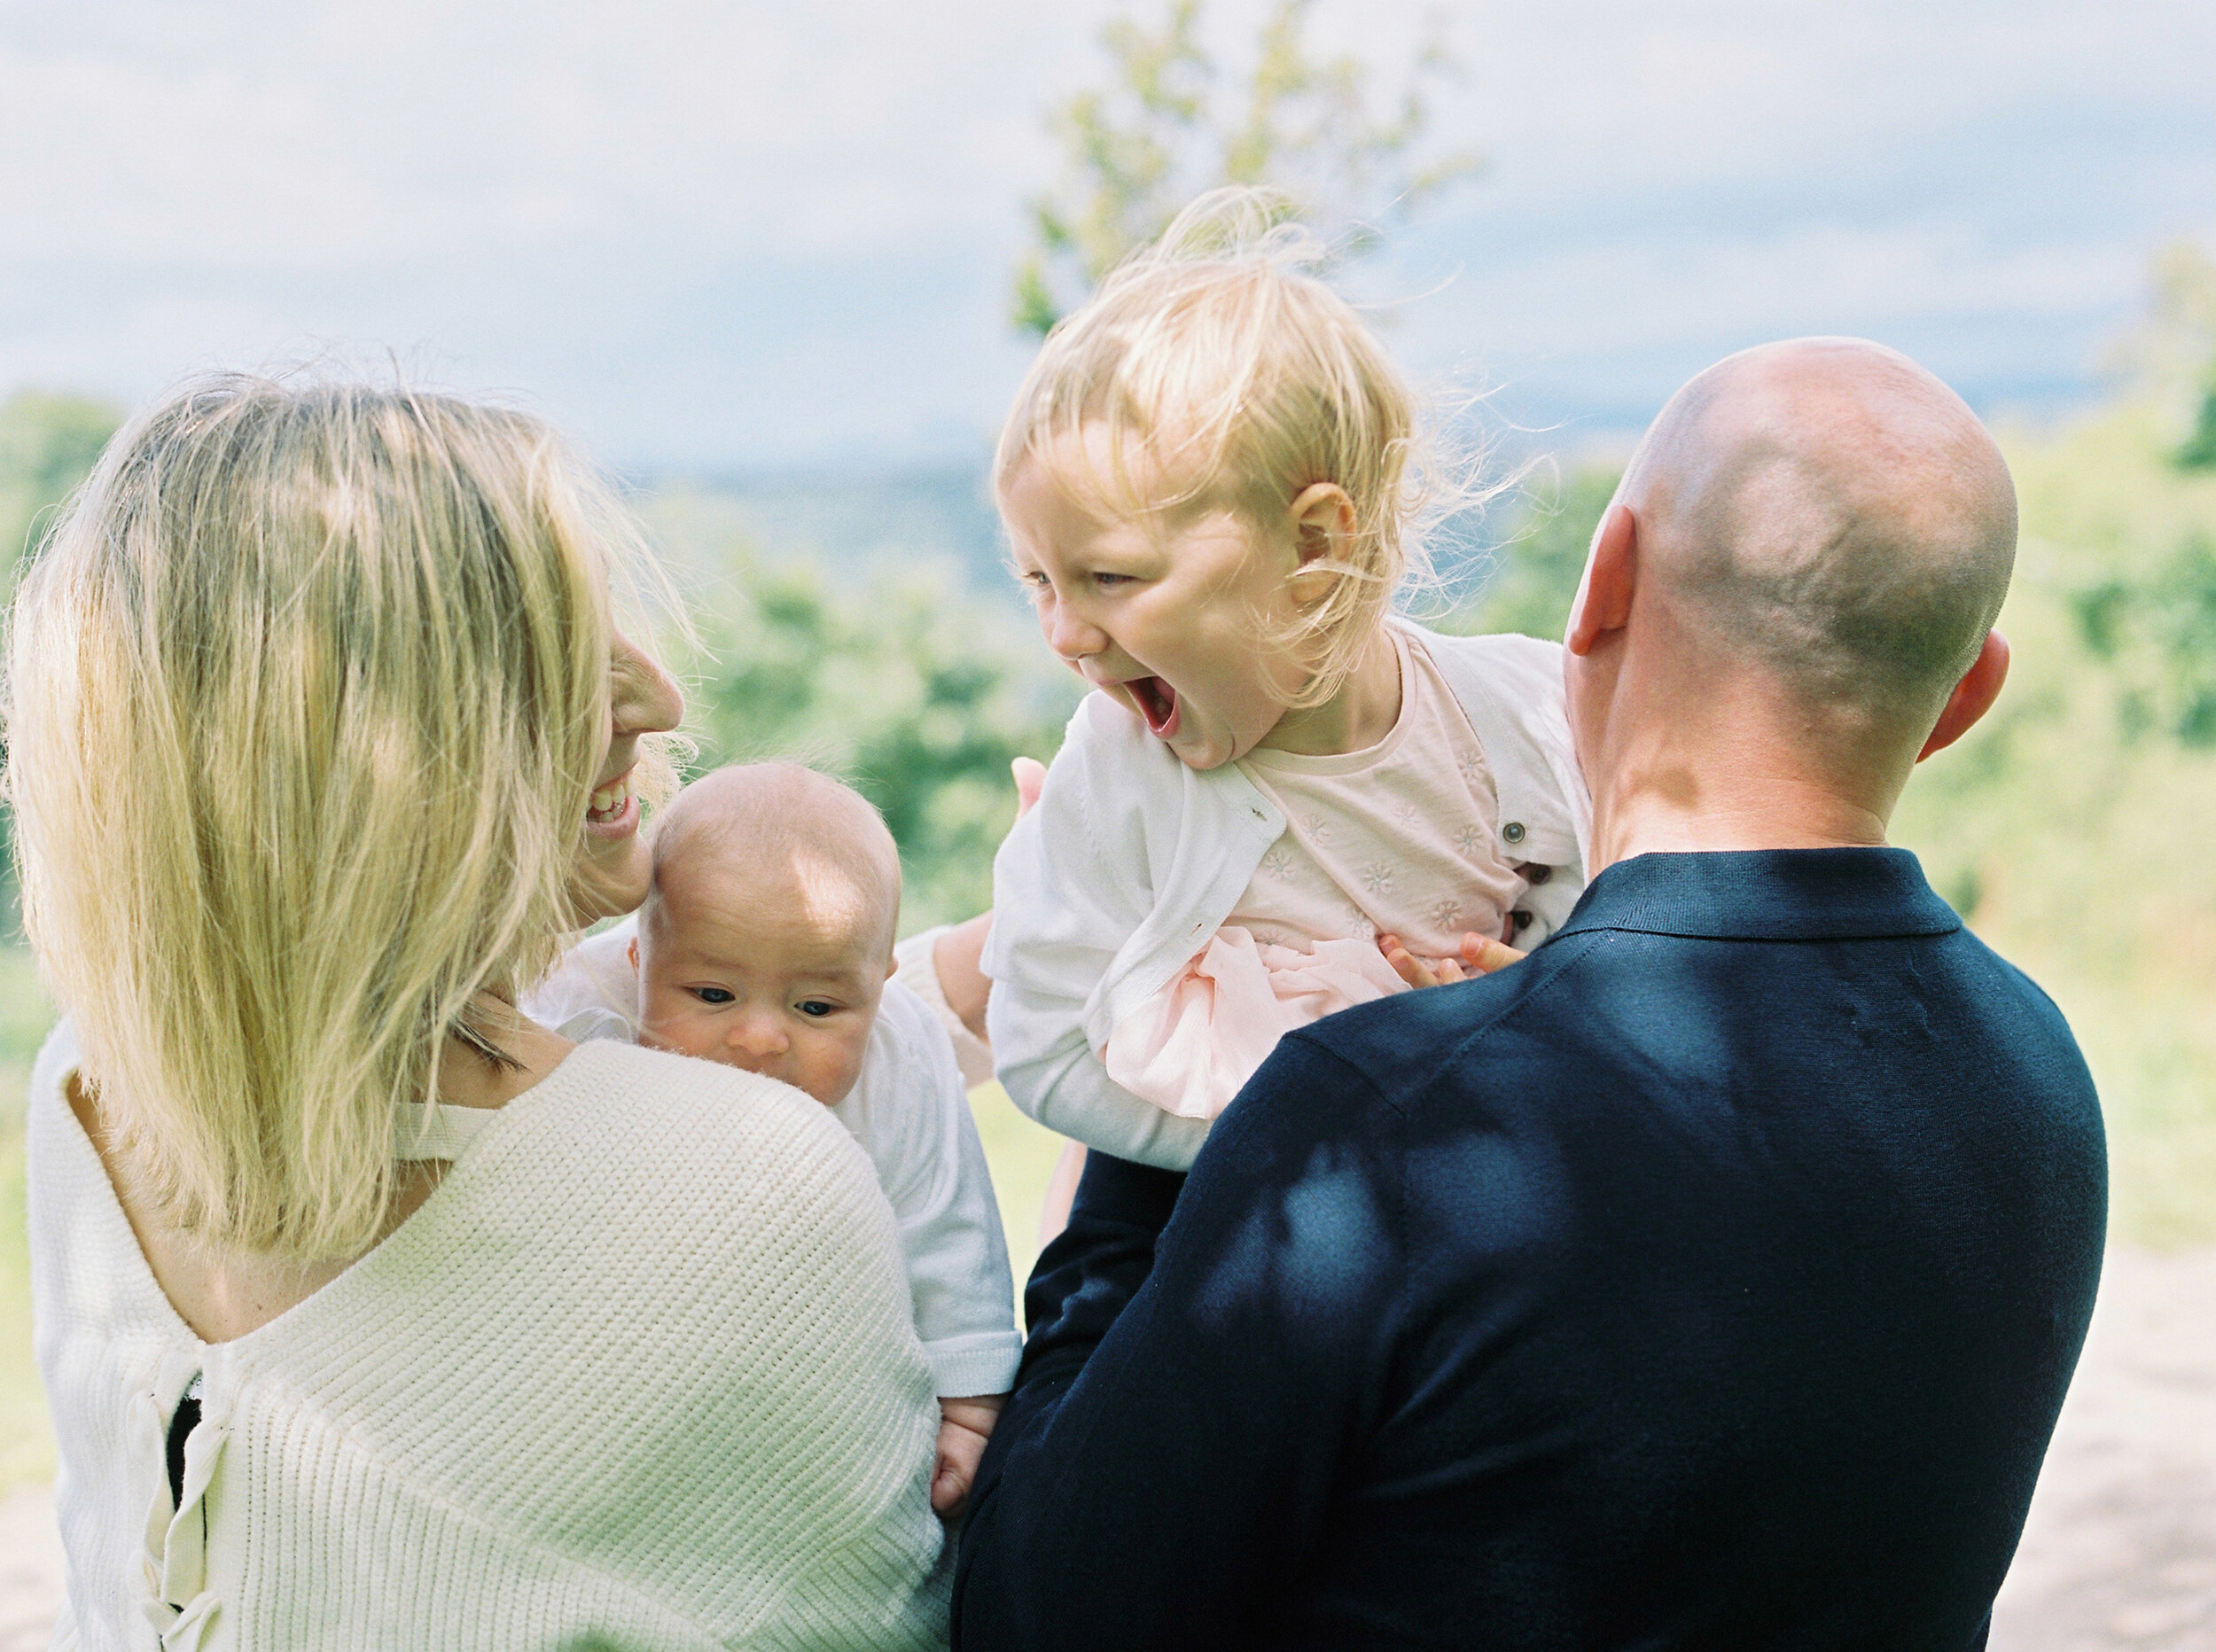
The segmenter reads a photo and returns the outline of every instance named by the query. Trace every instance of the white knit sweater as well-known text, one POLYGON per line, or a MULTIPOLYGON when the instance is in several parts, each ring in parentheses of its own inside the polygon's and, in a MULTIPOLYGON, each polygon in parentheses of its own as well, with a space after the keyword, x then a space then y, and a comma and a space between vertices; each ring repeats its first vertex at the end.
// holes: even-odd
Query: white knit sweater
POLYGON ((207 1345, 181 1321, 159 1288, 62 1087, 78 1056, 66 1022, 40 1056, 29 1098, 29 1196, 37 1359, 55 1417, 68 1595, 56 1648, 424 1649, 883 1648, 940 1645, 945 1633, 948 1547, 926 1500, 936 1420, 932 1379, 913 1331, 893 1217, 865 1156, 828 1113, 795 1089, 725 1068, 609 1042, 582 1045, 478 1134, 428 1201, 371 1253, 305 1301, 243 1338, 207 1345), (173 1511, 163 1448, 168 1418, 194 1373, 203 1375, 203 1422, 189 1436, 182 1511, 173 1511))

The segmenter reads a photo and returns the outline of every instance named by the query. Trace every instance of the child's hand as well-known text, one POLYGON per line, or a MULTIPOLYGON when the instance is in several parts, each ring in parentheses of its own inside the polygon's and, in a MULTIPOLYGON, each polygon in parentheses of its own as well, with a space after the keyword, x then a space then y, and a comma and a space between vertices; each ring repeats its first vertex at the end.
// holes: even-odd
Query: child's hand
POLYGON ((1386 961, 1409 986, 1419 988, 1453 983, 1492 972, 1523 959, 1527 955, 1503 943, 1472 933, 1463 934, 1458 957, 1424 960, 1409 953, 1397 936, 1381 932, 1377 942, 1386 961))
POLYGON ((964 1509, 987 1439, 1009 1396, 1002 1395, 939 1399, 943 1419, 938 1433, 936 1455, 929 1497, 934 1513, 949 1520, 964 1509))

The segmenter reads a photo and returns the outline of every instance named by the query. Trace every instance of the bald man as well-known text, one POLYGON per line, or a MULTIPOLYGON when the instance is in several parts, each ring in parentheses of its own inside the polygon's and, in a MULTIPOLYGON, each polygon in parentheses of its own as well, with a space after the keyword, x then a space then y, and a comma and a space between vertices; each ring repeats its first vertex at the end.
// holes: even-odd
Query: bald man
POLYGON ((2103 1144, 2095 1092, 2064 1021, 2035 986, 1970 935, 1884 830, 1913 766, 1971 727, 2000 692, 2009 655, 1994 626, 2013 562, 2014 495, 1999 452, 1960 399, 1909 360, 1865 342, 1813 339, 1734 355, 1685 386, 1648 432, 1596 534, 1564 653, 1569 716, 1594 798, 1593 882, 1568 923, 1529 958, 1486 977, 1365 1005, 1288 1037, 1220 1121, 1188 1181, 1094 1155, 1068 1228, 1033 1274, 1024 1370, 982 1468, 956 1578, 957 1648, 1978 1648, 2094 1300, 2106 1211, 2103 1144))

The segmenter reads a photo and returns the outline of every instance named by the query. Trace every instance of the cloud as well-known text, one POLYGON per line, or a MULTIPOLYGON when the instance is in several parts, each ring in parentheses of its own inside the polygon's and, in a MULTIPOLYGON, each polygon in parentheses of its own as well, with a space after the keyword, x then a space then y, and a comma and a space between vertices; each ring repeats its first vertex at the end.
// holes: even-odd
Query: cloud
MULTIPOLYGON (((95 6, 0 5, 0 387, 30 379, 138 397, 191 364, 266 359, 324 345, 394 349, 461 382, 526 388, 604 451, 638 463, 792 464, 825 456, 912 461, 982 443, 1024 358, 1001 317, 1021 203, 1059 164, 1039 114, 1099 70, 1092 35, 1112 0, 796 5, 753 0, 107 0, 95 6)), ((1845 8, 1780 0, 1580 0, 1573 5, 1458 7, 1452 42, 1470 73, 1437 104, 1440 147, 1483 149, 1493 165, 1362 280, 1400 292, 1445 289, 1407 310, 1394 345, 1421 362, 1470 362, 1541 397, 1631 407, 1748 331, 1891 329, 1992 386, 2082 384, 2097 340, 2134 303, 2138 261, 2154 243, 2216 220, 2216 113, 2205 88, 2216 16, 2203 0, 1874 0, 1845 8)), ((1390 63, 1423 35, 1424 0, 1318 0, 1319 35, 1390 63)), ((1266 0, 1214 0, 1209 37, 1235 59, 1266 0)))

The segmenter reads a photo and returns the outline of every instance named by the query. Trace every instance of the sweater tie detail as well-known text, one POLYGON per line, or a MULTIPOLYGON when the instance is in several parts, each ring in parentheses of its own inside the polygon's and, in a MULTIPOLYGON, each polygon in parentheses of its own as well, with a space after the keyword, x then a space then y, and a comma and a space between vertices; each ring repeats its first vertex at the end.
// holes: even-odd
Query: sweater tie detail
POLYGON ((207 1588, 207 1539, 206 1495, 230 1435, 228 1426, 205 1414, 185 1438, 181 1494, 173 1500, 168 1458, 168 1418, 185 1397, 197 1391, 200 1382, 196 1354, 179 1351, 161 1355, 150 1383, 133 1397, 129 1412, 132 1454, 150 1486, 144 1543, 129 1586, 164 1652, 199 1652, 220 1606, 217 1597, 207 1588))

